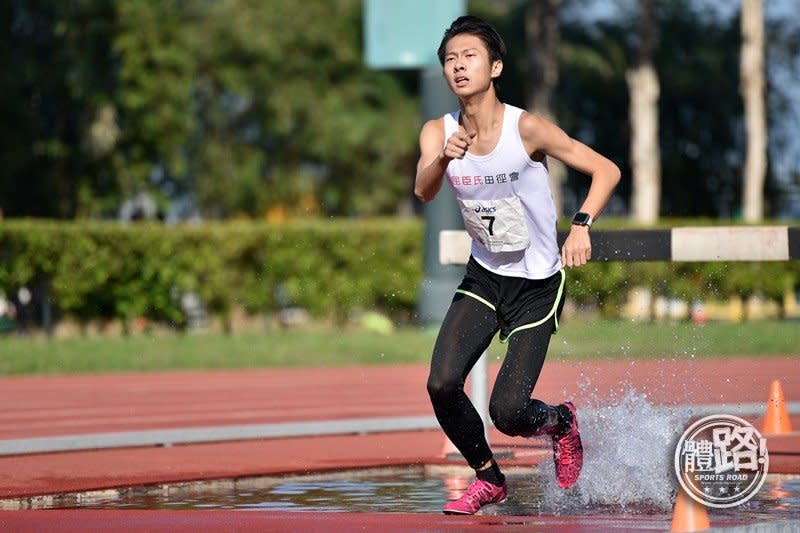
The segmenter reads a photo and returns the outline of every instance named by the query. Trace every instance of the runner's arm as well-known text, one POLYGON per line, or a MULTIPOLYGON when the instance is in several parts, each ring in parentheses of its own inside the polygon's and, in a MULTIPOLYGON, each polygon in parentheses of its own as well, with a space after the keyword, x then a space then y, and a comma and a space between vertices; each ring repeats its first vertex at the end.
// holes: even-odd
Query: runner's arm
POLYGON ((427 121, 420 132, 420 156, 417 166, 414 191, 415 196, 424 203, 433 199, 440 189, 447 166, 452 159, 445 156, 443 148, 444 144, 444 128, 442 119, 427 121))
MULTIPOLYGON (((620 169, 611 161, 584 144, 570 137, 560 128, 546 119, 530 114, 525 114, 520 122, 520 131, 526 148, 531 154, 542 153, 554 157, 570 167, 591 177, 590 189, 579 211, 587 213, 595 220, 605 207, 621 177, 620 169)), ((562 263, 568 267, 584 265, 591 258, 591 244, 588 227, 573 225, 562 249, 562 263)))

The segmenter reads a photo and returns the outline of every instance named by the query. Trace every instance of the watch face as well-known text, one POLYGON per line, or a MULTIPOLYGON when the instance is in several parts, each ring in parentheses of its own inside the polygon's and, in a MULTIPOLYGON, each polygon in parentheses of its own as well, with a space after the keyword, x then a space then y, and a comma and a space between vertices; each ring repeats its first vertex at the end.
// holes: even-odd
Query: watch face
POLYGON ((590 217, 588 214, 584 213, 578 213, 574 216, 573 221, 574 224, 583 225, 588 225, 590 221, 590 217))

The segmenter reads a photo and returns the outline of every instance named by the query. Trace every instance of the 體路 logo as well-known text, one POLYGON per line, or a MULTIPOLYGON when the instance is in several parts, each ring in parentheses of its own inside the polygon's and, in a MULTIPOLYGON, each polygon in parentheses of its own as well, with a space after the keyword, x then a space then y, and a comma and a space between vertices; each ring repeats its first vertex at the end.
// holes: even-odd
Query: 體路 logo
POLYGON ((751 499, 765 482, 769 461, 765 438, 747 421, 731 415, 713 415, 698 420, 687 429, 679 440, 675 451, 674 464, 679 483, 689 496, 700 503, 712 507, 723 508, 737 506, 751 499))

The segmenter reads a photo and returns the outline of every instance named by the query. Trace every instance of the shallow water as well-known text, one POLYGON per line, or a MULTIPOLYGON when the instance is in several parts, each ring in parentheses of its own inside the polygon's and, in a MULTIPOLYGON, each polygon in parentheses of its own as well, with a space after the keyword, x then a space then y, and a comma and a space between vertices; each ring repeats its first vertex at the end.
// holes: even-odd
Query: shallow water
MULTIPOLYGON (((411 468, 342 472, 326 475, 238 480, 234 482, 213 482, 180 486, 131 489, 112 495, 84 496, 78 501, 54 506, 102 509, 226 509, 310 512, 384 512, 439 513, 446 500, 459 496, 470 480, 463 469, 409 467, 411 468)), ((508 474, 509 498, 505 503, 487 507, 480 513, 495 515, 519 515, 646 516, 662 518, 667 528, 672 510, 651 501, 628 501, 624 504, 586 502, 578 487, 567 491, 556 500, 548 496, 548 479, 537 470, 518 469, 508 474)), ((726 517, 738 521, 753 522, 797 519, 800 515, 800 477, 770 476, 754 498, 737 508, 709 510, 710 517, 726 517)))

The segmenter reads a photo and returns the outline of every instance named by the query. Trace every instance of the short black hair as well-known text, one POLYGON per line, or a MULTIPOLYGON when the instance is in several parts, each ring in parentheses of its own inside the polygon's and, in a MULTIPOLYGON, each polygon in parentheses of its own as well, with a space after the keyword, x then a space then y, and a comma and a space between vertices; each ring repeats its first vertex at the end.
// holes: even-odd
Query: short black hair
POLYGON ((482 19, 474 16, 467 15, 457 18, 445 32, 438 50, 438 57, 442 66, 444 63, 447 42, 457 35, 465 33, 477 36, 483 41, 489 53, 491 64, 498 60, 502 61, 506 53, 506 46, 503 40, 496 30, 488 23, 482 19))

